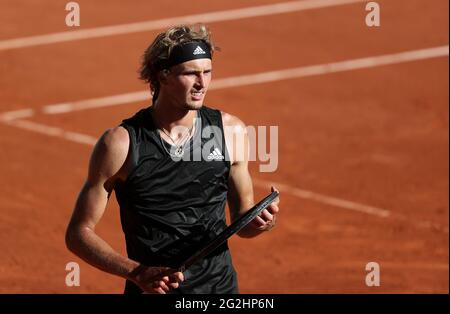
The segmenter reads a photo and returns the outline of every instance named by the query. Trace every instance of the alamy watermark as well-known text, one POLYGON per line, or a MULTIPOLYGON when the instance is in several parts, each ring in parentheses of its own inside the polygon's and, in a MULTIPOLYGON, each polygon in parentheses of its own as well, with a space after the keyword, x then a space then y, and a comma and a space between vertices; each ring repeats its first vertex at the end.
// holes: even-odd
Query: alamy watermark
POLYGON ((71 287, 75 287, 73 286, 79 287, 80 285, 80 267, 78 263, 74 262, 70 262, 66 264, 65 270, 68 271, 68 272, 65 278, 65 282, 66 286, 71 287))
MULTIPOLYGON (((365 10, 370 12, 366 15, 365 22, 368 27, 380 27, 380 6, 376 1, 371 1, 366 3, 365 10)), ((77 2, 71 1, 66 4, 65 10, 70 12, 66 15, 65 22, 68 27, 80 26, 80 7, 77 2)))
MULTIPOLYGON (((192 140, 186 140, 186 143, 182 146, 171 145, 167 152, 174 161, 229 161, 237 162, 244 161, 260 161, 259 168, 260 172, 275 172, 278 166, 278 145, 279 137, 278 126, 248 126, 244 127, 240 126, 224 126, 223 129, 217 126, 208 125, 202 128, 201 132, 195 131, 192 140), (224 148, 223 141, 224 137, 226 139, 224 148)), ((172 134, 185 134, 189 133, 189 128, 182 126, 177 126, 172 129, 172 134)), ((193 124, 201 124, 201 118, 195 118, 200 120, 193 124)), ((162 143, 164 147, 167 148, 167 144, 162 143)))
POLYGON ((365 282, 368 287, 372 287, 374 286, 379 287, 380 285, 381 278, 380 277, 380 266, 378 263, 374 262, 370 262, 368 263, 367 263, 365 268, 368 273, 367 273, 365 278, 365 282))
POLYGON ((365 22, 368 27, 379 27, 380 25, 380 8, 379 3, 371 1, 373 2, 368 2, 365 7, 365 10, 370 12, 366 15, 365 22))
POLYGON ((76 2, 68 2, 65 7, 65 10, 70 12, 66 15, 65 21, 66 25, 70 27, 76 26, 80 26, 80 7, 78 3, 76 2))

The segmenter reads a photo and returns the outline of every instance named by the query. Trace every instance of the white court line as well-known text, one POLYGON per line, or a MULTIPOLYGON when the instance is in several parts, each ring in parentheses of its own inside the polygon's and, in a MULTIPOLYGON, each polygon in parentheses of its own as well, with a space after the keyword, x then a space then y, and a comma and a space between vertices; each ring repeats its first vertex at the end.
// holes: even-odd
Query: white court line
POLYGON ((0 51, 5 50, 72 41, 85 39, 102 37, 148 31, 166 28, 174 25, 183 24, 208 23, 233 20, 277 14, 342 5, 356 3, 366 2, 366 0, 305 0, 303 1, 295 1, 236 9, 184 16, 117 25, 54 33, 20 38, 11 39, 0 41, 0 51))
POLYGON ((325 64, 308 66, 276 71, 266 72, 258 74, 248 75, 224 79, 215 82, 212 88, 223 88, 264 83, 288 79, 327 74, 382 66, 426 59, 447 56, 449 55, 449 45, 438 47, 409 51, 398 53, 355 59, 344 61, 325 64))
POLYGON ((142 91, 122 94, 104 97, 90 99, 79 101, 48 105, 42 108, 42 113, 47 114, 58 114, 89 109, 93 109, 97 108, 117 105, 121 105, 133 102, 137 102, 151 99, 149 90, 146 91, 142 91))
MULTIPOLYGON (((210 87, 211 90, 265 83, 276 81, 341 72, 394 64, 447 56, 449 55, 449 45, 409 51, 398 53, 349 60, 331 63, 280 70, 213 80, 210 87)), ((58 114, 82 110, 130 103, 149 100, 150 96, 148 91, 139 91, 130 93, 90 99, 86 100, 48 105, 39 110, 23 109, 15 111, 11 111, 0 114, 0 121, 9 121, 19 118, 30 117, 37 112, 48 114, 58 114)))
POLYGON ((11 125, 19 128, 37 133, 43 134, 49 136, 61 138, 74 142, 82 144, 93 145, 97 142, 96 138, 91 136, 75 132, 67 131, 63 130, 63 129, 38 123, 26 120, 15 120, 13 121, 6 121, 5 124, 11 125))
POLYGON ((273 186, 280 190, 280 192, 289 194, 299 198, 313 201, 331 206, 349 210, 382 218, 386 218, 389 217, 404 221, 408 224, 411 224, 419 228, 425 229, 436 230, 448 234, 449 230, 447 226, 442 225, 428 221, 422 220, 411 220, 408 216, 398 213, 394 213, 389 210, 381 208, 366 205, 329 196, 291 186, 282 183, 257 179, 253 179, 253 184, 262 188, 268 189, 273 186))
POLYGON ((320 203, 327 204, 329 205, 363 213, 376 216, 383 218, 389 217, 392 214, 389 210, 366 205, 332 197, 320 194, 310 191, 297 188, 284 184, 276 182, 272 182, 263 180, 253 180, 253 183, 257 186, 265 188, 272 186, 276 187, 282 191, 300 198, 305 199, 316 201, 320 203))
POLYGON ((18 110, 6 112, 2 114, 0 114, 0 121, 6 122, 9 121, 16 120, 14 119, 26 118, 34 116, 35 112, 35 110, 33 109, 20 109, 22 110, 18 110))

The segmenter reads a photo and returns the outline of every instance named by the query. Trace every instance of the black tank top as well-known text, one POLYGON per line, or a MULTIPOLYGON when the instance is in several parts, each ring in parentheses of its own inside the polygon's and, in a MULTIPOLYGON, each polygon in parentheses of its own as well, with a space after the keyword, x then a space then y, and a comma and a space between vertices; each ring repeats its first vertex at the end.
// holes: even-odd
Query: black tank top
MULTIPOLYGON (((225 212, 230 166, 220 111, 203 106, 197 113, 196 125, 194 133, 185 148, 183 159, 175 161, 169 154, 171 146, 160 137, 152 117, 152 107, 143 109, 130 118, 123 121, 121 125, 128 131, 130 139, 129 154, 133 165, 125 181, 117 183, 115 187, 116 197, 120 207, 121 224, 125 235, 128 257, 145 265, 175 267, 210 239, 226 228, 225 212)), ((226 243, 184 272, 185 280, 173 293, 238 293, 237 280, 227 243, 226 243)), ((125 293, 141 293, 141 289, 130 281, 126 281, 125 293)))

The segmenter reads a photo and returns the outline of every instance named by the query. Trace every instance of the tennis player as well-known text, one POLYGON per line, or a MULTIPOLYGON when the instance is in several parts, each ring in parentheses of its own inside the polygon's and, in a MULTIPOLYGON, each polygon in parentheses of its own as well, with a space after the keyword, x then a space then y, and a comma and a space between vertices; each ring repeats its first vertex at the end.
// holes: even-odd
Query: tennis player
MULTIPOLYGON (((173 27, 159 34, 145 52, 139 76, 150 86, 153 103, 119 125, 106 131, 98 141, 92 153, 87 178, 79 194, 66 234, 66 242, 69 249, 88 263, 104 271, 126 279, 125 293, 239 293, 237 276, 226 242, 220 247, 182 273, 174 269, 177 265, 205 243, 226 228, 225 207, 228 199, 231 219, 234 221, 254 205, 252 181, 248 168, 248 138, 245 124, 236 117, 203 105, 211 79, 213 54, 216 49, 211 39, 209 30, 203 25, 173 27), (127 257, 118 253, 95 233, 95 228, 103 214, 113 190, 120 207, 121 222, 126 241, 127 257), (244 138, 244 145, 238 145, 234 138, 244 138)), ((274 227, 278 209, 278 199, 238 233, 241 237, 252 238, 274 227)))

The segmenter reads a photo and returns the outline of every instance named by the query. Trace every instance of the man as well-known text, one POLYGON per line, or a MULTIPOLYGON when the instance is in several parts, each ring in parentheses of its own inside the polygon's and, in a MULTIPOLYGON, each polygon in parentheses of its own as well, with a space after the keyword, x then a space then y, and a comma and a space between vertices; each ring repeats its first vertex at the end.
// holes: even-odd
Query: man
MULTIPOLYGON (((232 221, 236 219, 254 205, 252 182, 248 170, 248 140, 243 122, 229 114, 203 106, 203 101, 211 80, 212 56, 215 49, 205 26, 192 27, 180 26, 159 34, 144 54, 140 77, 149 83, 153 97, 153 105, 140 111, 130 119, 125 119, 121 125, 106 131, 95 146, 91 157, 87 179, 78 197, 72 218, 67 229, 66 242, 69 249, 87 262, 102 270, 126 279, 125 293, 238 293, 237 278, 226 243, 182 273, 176 270, 177 265, 203 244, 226 228, 224 208, 228 199, 232 221), (95 227, 103 215, 110 195, 114 189, 120 208, 122 228, 125 234, 128 257, 120 255, 95 233, 95 227), (235 136, 243 136, 245 145, 236 145, 235 136)), ((278 199, 238 233, 242 237, 253 237, 273 227, 278 209, 278 199)))

